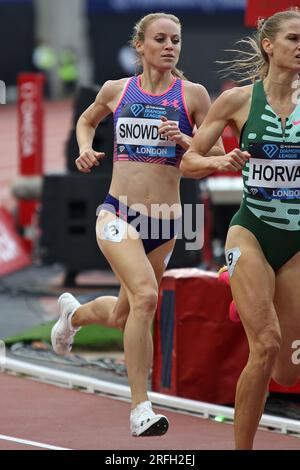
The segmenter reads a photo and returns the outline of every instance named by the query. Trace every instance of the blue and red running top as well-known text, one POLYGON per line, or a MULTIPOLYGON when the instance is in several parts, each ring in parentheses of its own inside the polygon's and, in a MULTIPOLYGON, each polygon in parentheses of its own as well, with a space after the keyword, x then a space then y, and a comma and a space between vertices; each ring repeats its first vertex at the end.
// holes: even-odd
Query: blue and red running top
POLYGON ((178 167, 185 151, 181 146, 170 140, 165 136, 159 135, 158 128, 161 123, 160 117, 165 116, 168 120, 176 122, 179 126, 180 131, 188 136, 192 136, 193 124, 189 116, 184 95, 184 81, 179 79, 175 78, 170 86, 164 93, 158 94, 152 94, 143 90, 140 83, 140 76, 135 76, 128 79, 119 102, 114 113, 114 161, 132 161, 145 163, 162 164, 178 167))

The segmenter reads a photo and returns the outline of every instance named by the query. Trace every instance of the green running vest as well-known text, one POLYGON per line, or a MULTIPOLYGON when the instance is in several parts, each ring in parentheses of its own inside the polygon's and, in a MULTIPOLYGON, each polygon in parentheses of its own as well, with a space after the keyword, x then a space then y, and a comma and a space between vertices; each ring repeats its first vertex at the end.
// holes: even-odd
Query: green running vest
POLYGON ((293 112, 286 120, 286 125, 283 131, 281 120, 268 103, 262 80, 254 83, 251 107, 248 119, 242 131, 240 142, 241 150, 250 152, 251 157, 244 167, 243 172, 244 187, 243 202, 252 213, 262 221, 274 227, 285 230, 292 231, 300 230, 300 104, 298 98, 299 93, 295 90, 294 98, 296 106, 293 112))

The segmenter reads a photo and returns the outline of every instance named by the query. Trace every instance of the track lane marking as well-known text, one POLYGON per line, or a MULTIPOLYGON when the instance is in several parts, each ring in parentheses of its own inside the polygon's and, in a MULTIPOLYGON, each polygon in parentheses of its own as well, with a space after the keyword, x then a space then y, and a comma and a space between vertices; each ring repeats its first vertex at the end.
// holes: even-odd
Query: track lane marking
POLYGON ((71 449, 55 446, 37 442, 13 437, 11 436, 1 435, 0 433, 0 440, 8 441, 26 445, 31 446, 42 448, 50 450, 71 450, 71 449))

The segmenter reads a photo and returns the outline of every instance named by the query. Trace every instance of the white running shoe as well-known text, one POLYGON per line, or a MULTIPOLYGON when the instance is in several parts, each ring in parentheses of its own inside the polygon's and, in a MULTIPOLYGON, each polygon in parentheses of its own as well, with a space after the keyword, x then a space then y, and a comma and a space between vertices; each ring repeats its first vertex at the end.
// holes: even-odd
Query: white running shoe
POLYGON ((152 405, 150 401, 146 401, 139 404, 135 409, 131 411, 130 420, 130 424, 131 432, 132 436, 159 436, 164 434, 167 432, 169 425, 168 419, 164 416, 155 414, 152 409, 152 405))
POLYGON ((58 302, 60 313, 59 320, 55 324, 52 329, 51 334, 51 340, 53 349, 57 355, 65 355, 71 351, 75 335, 82 327, 74 328, 71 323, 71 319, 75 312, 81 305, 75 298, 74 296, 69 293, 64 293, 59 297, 58 302))

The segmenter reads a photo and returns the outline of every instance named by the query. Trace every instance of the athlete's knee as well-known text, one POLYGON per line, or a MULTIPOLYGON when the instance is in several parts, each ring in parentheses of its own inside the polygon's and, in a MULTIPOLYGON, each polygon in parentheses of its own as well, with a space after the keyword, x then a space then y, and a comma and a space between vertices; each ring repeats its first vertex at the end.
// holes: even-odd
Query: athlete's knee
POLYGON ((158 287, 155 285, 148 284, 150 285, 141 285, 132 296, 131 305, 131 309, 133 309, 137 314, 148 317, 153 317, 156 309, 158 298, 158 287))
POLYGON ((264 329, 258 334, 254 345, 251 352, 250 356, 259 368, 266 373, 270 373, 279 354, 281 345, 281 339, 280 332, 275 328, 269 328, 264 329))

